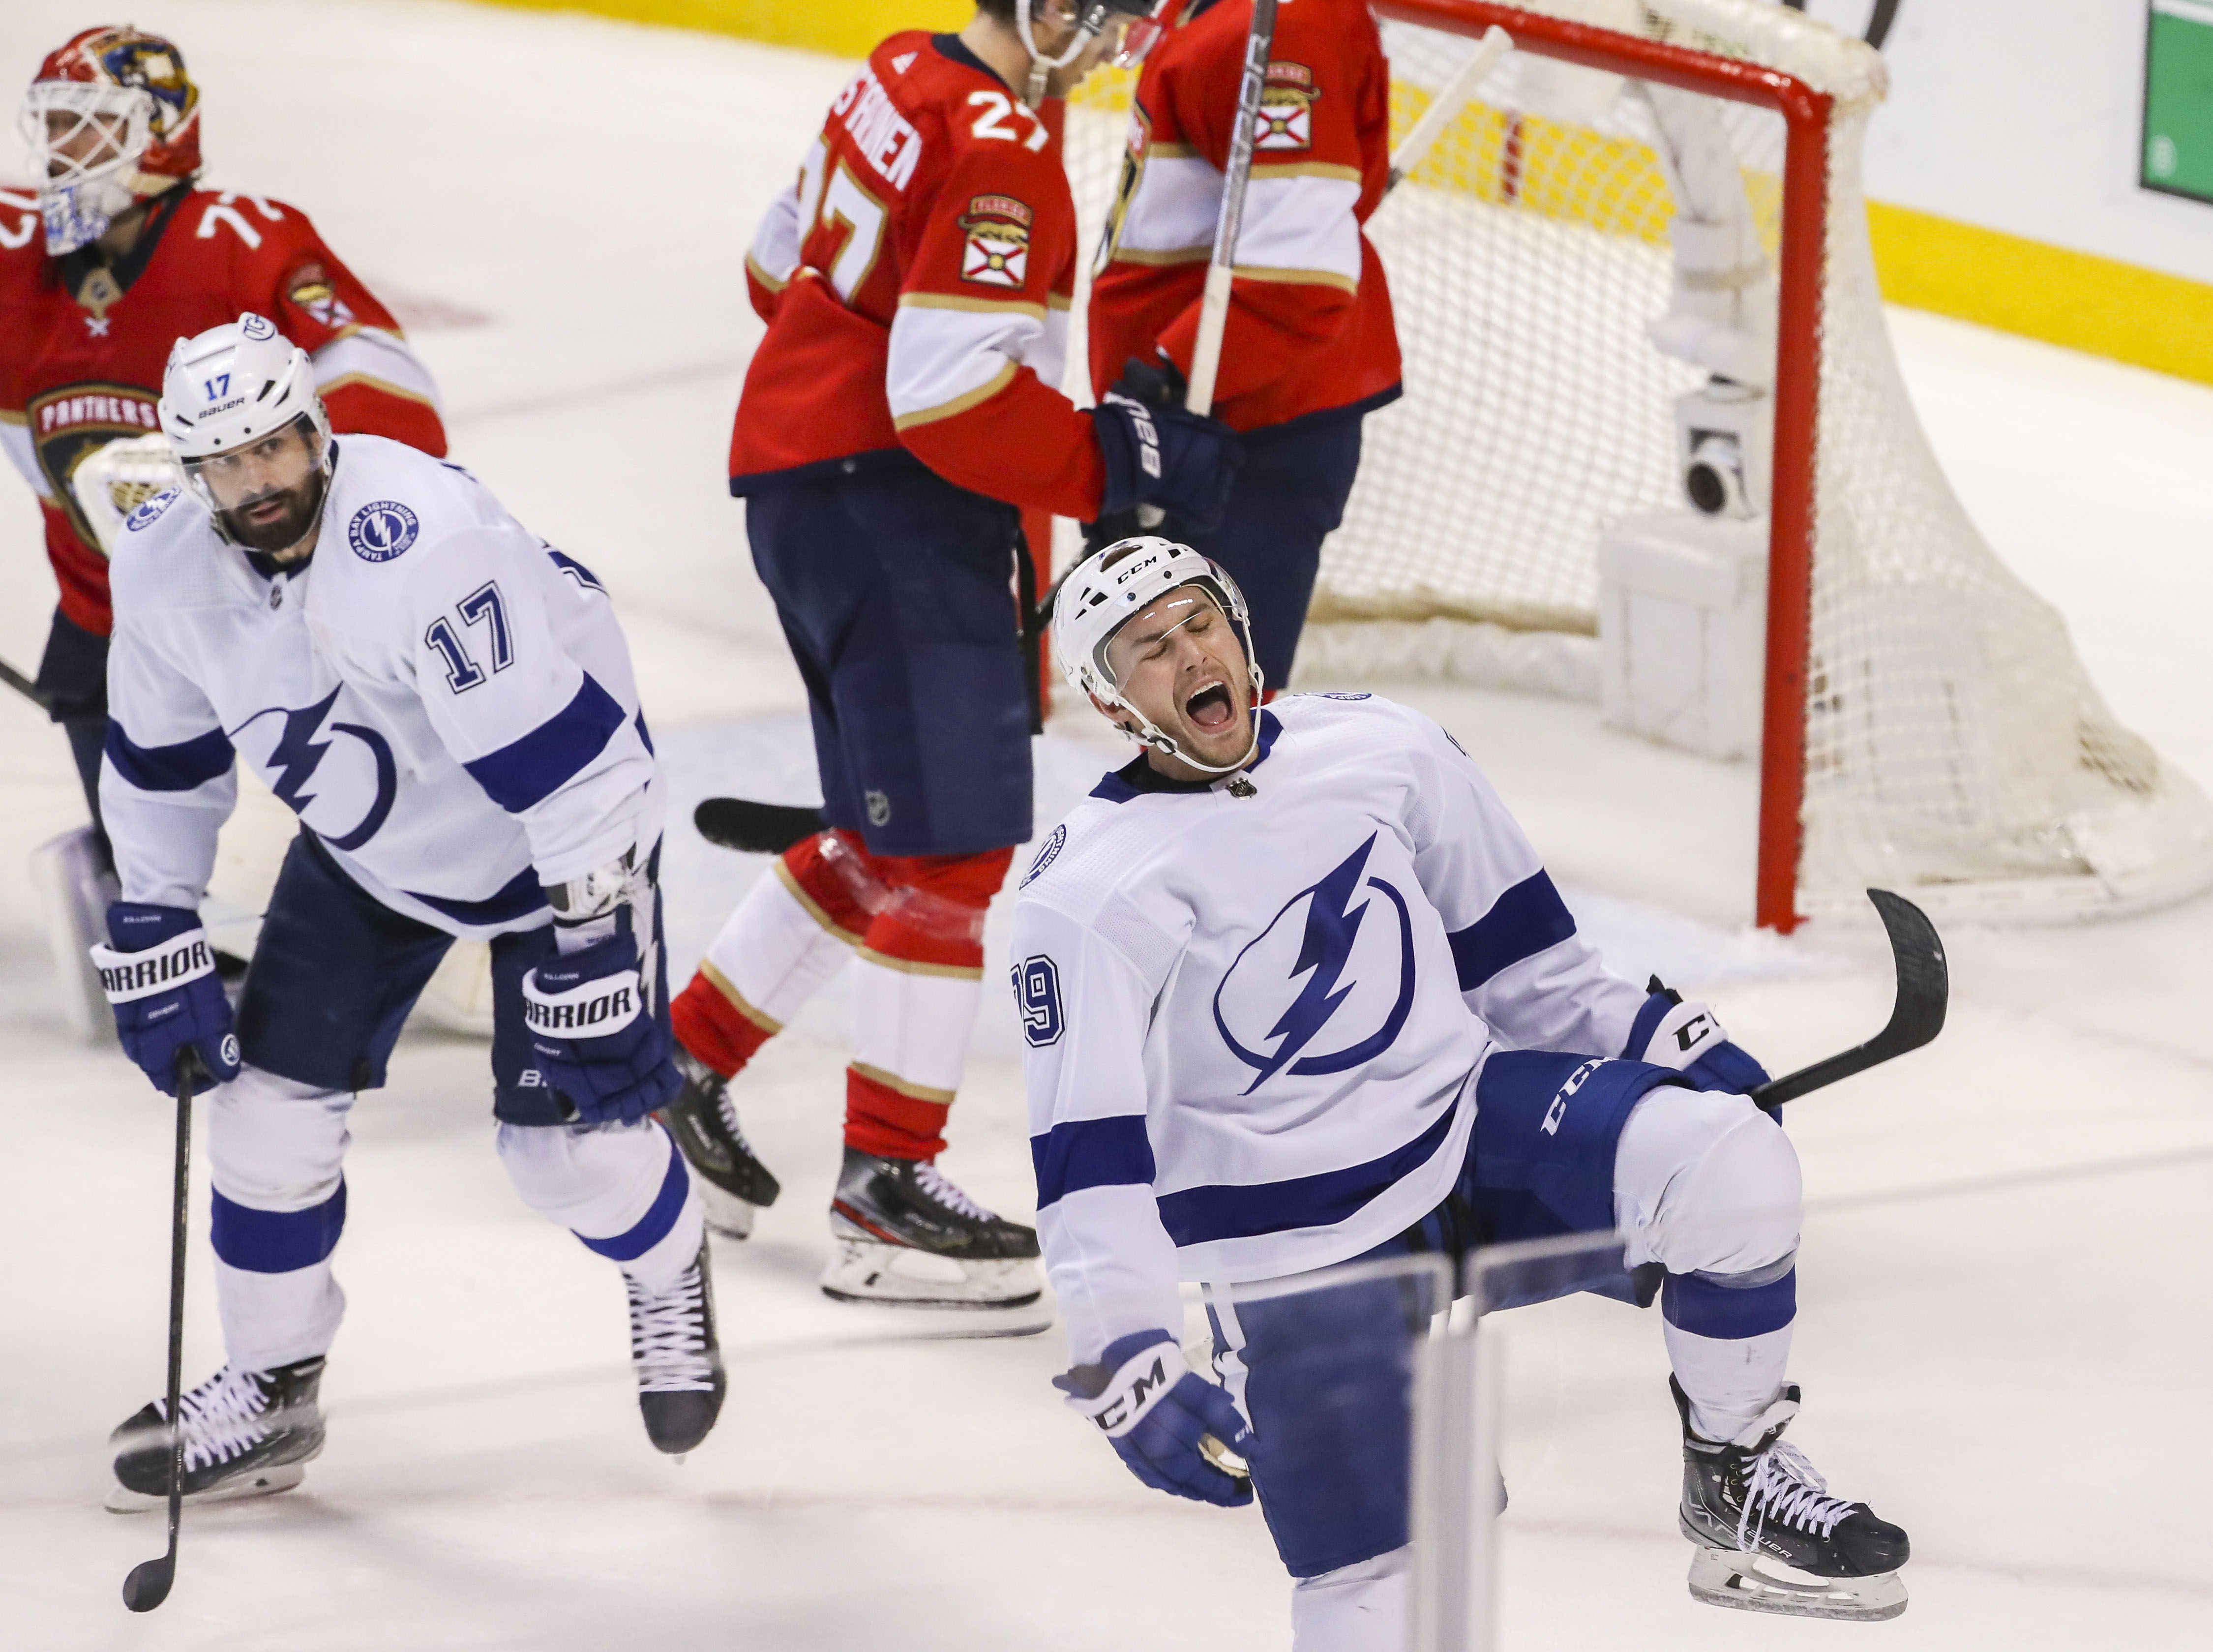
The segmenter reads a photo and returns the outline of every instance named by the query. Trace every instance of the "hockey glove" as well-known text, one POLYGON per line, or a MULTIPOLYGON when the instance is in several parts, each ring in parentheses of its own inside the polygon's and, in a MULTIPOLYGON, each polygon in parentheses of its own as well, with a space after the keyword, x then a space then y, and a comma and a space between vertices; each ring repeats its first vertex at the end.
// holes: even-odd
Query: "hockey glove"
POLYGON ((1675 1070, 1701 1089, 1744 1094, 1771 1076, 1757 1060, 1729 1039, 1708 1006, 1697 1001, 1686 1001, 1654 975, 1648 984, 1648 999, 1634 1021, 1624 1057, 1675 1070))
POLYGON ((236 1077, 241 1063, 230 1003, 223 988, 205 934, 195 911, 157 905, 118 901, 107 914, 111 944, 88 949, 112 1009, 122 1048, 164 1094, 174 1094, 180 1058, 190 1052, 216 1083, 236 1077))
POLYGON ((1253 1445, 1250 1427, 1224 1390, 1190 1372, 1180 1348, 1168 1331, 1132 1332, 1108 1345, 1097 1364, 1076 1367, 1052 1381, 1068 1396, 1067 1404, 1100 1429, 1129 1469, 1149 1487, 1180 1497, 1226 1507, 1243 1505, 1253 1497, 1250 1478, 1226 1472, 1205 1454, 1207 1441, 1250 1460, 1253 1445))
POLYGON ((667 1030, 646 1006, 637 943, 628 933, 620 933, 538 965, 524 978, 525 1021, 530 1030, 533 1058, 541 1078, 567 1113, 581 1123, 634 1122, 672 1101, 681 1087, 667 1030))
POLYGON ((1091 411, 1107 479, 1099 514, 1102 521, 1131 511, 1139 504, 1153 504, 1177 516, 1193 530, 1209 530, 1220 522, 1242 454, 1237 437, 1226 425, 1167 405, 1153 408, 1119 388, 1110 391, 1091 411))

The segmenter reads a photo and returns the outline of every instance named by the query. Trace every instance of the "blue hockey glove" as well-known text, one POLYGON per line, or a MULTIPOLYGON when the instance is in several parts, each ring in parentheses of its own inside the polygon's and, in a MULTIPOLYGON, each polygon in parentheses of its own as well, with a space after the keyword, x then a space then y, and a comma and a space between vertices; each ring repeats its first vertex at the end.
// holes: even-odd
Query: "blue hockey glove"
POLYGON ((237 1076, 241 1053, 229 1007, 198 915, 188 910, 149 904, 118 901, 107 914, 111 944, 88 949, 111 1006, 123 1049, 165 1095, 175 1094, 180 1058, 189 1051, 217 1083, 237 1076))
POLYGON ((549 960, 533 969, 524 978, 525 1020, 530 1030, 534 1065, 557 1099, 581 1122, 634 1122, 672 1100, 681 1087, 668 1033, 645 1005, 637 948, 631 934, 619 933, 583 948, 549 960))
POLYGON ((1227 1472, 1207 1451, 1226 1449, 1249 1462, 1254 1444, 1249 1426, 1224 1389, 1191 1373, 1178 1344, 1168 1331, 1132 1332, 1108 1345, 1097 1364, 1076 1367, 1052 1381, 1068 1396, 1067 1404, 1100 1429, 1129 1469, 1146 1485, 1174 1495, 1226 1507, 1243 1505, 1253 1497, 1250 1475, 1227 1472))
POLYGON ((1730 1040, 1709 1007, 1697 1001, 1686 1001, 1654 975, 1648 983, 1649 997, 1634 1021, 1623 1057, 1680 1070, 1698 1088, 1744 1094, 1771 1076, 1749 1053, 1730 1040))
POLYGON ((1143 504, 1155 505, 1182 518, 1195 530, 1209 530, 1219 523, 1243 454, 1236 436, 1227 426, 1169 405, 1152 406, 1119 387, 1109 392, 1091 411, 1107 478, 1099 517, 1113 518, 1143 504))

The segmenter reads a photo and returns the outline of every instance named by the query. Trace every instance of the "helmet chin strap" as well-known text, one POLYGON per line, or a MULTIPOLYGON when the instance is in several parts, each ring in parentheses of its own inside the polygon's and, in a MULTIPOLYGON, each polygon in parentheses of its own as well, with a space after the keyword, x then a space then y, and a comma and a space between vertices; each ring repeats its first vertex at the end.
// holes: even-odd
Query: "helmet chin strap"
POLYGON ((1046 97, 1052 72, 1073 64, 1103 28, 1109 7, 1097 0, 1085 0, 1077 14, 1076 30, 1069 44, 1057 57, 1048 57, 1036 41, 1033 15, 1035 0, 1016 0, 1016 20, 1020 36, 1032 60, 1023 95, 1025 104, 1034 110, 1046 97))
POLYGON ((1117 726, 1143 747, 1155 750, 1204 774, 1218 777, 1239 772, 1250 765, 1258 753, 1259 740, 1259 703, 1261 688, 1261 674, 1257 667, 1247 668, 1252 683, 1250 710, 1251 735, 1246 751, 1236 761, 1225 765, 1210 764, 1183 750, 1178 741, 1161 729, 1137 708, 1116 692, 1112 703, 1119 709, 1128 712, 1137 726, 1133 729, 1125 723, 1117 726))

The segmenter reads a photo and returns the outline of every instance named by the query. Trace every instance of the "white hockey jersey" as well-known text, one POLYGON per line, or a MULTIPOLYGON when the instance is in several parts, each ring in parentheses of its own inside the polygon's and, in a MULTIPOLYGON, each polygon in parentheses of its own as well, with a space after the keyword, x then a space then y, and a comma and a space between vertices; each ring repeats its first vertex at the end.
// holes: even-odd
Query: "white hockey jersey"
POLYGON ((585 568, 527 531, 466 471, 391 440, 354 434, 340 438, 317 547, 304 569, 264 579, 192 495, 170 491, 138 507, 119 535, 111 571, 116 621, 109 663, 110 726, 100 793, 125 899, 197 908, 214 866, 217 833, 235 801, 235 759, 243 759, 368 892, 394 910, 456 936, 481 938, 550 921, 542 887, 598 868, 659 838, 662 799, 625 641, 605 590, 585 568))
POLYGON ((1041 1244, 1076 1359, 1086 1362, 1127 1332, 1179 1325, 1178 1279, 1246 1283, 1348 1260, 1414 1223, 1444 1198, 1457 1173, 1474 1117, 1474 1075, 1495 1045, 1620 1056, 1647 993, 1607 971, 1575 925, 1524 835, 1476 766, 1442 729, 1416 711, 1363 694, 1290 696, 1260 714, 1262 749, 1244 796, 1228 784, 1143 790, 1112 774, 1049 837, 1021 884, 1014 922, 1013 982, 1023 1026, 1041 1244))

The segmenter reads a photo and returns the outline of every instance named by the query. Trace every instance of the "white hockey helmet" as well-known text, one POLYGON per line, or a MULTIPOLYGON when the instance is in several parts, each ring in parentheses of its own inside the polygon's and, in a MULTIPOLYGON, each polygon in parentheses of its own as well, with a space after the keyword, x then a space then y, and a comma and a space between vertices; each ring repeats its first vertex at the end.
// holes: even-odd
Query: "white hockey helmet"
POLYGON ((318 468, 327 474, 331 462, 331 424, 314 384, 312 364, 306 351, 289 341, 269 320, 249 311, 233 322, 175 342, 165 369, 158 418, 194 491, 220 519, 220 509, 198 473, 199 462, 296 424, 308 441, 318 468))
POLYGON ((1156 535, 1139 535, 1111 543, 1079 561, 1062 581, 1054 598, 1051 630, 1055 655, 1064 677, 1078 691, 1130 714, 1137 726, 1124 733, 1205 773, 1231 773, 1250 763, 1253 750, 1226 766, 1207 764, 1188 753, 1123 697, 1107 658, 1108 646, 1122 625, 1159 599, 1184 586, 1195 587, 1236 626, 1240 635, 1256 711, 1264 686, 1264 676, 1253 651, 1249 610, 1236 582, 1220 565, 1187 546, 1156 535))

